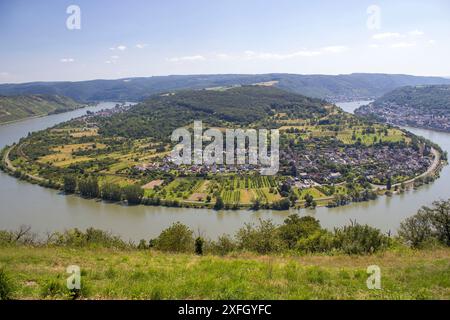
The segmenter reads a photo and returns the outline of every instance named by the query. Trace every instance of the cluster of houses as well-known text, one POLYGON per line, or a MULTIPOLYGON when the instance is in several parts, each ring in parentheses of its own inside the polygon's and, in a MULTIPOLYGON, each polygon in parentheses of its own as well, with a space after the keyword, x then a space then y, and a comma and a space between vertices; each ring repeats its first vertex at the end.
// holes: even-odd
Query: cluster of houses
POLYGON ((176 171, 181 174, 186 175, 206 174, 211 173, 241 173, 241 174, 253 172, 258 170, 261 168, 259 165, 245 164, 236 165, 216 164, 209 165, 205 164, 199 165, 177 165, 168 155, 159 160, 155 159, 151 162, 138 165, 135 168, 140 171, 150 171, 167 172, 176 171))
POLYGON ((285 163, 295 167, 296 180, 299 187, 310 187, 316 184, 326 184, 339 183, 344 181, 346 171, 350 167, 353 172, 357 172, 369 180, 382 180, 392 176, 415 176, 426 171, 431 164, 433 160, 431 156, 424 156, 422 152, 418 151, 411 147, 399 146, 375 146, 362 148, 354 146, 348 146, 344 148, 330 146, 313 149, 307 149, 300 152, 285 151, 281 156, 285 163))
POLYGON ((429 128, 444 131, 450 131, 450 114, 436 114, 429 110, 418 109, 404 105, 400 105, 393 103, 385 103, 387 104, 376 105, 372 104, 358 110, 358 114, 365 115, 371 115, 373 114, 382 119, 388 123, 398 125, 411 126, 429 128))
MULTIPOLYGON (((292 173, 295 186, 301 189, 328 184, 335 184, 345 181, 345 174, 349 168, 354 172, 366 177, 370 181, 382 181, 389 177, 399 176, 408 177, 416 176, 426 171, 433 161, 432 156, 424 156, 423 152, 408 146, 381 146, 377 145, 362 148, 350 145, 344 148, 335 146, 324 146, 314 149, 307 149, 297 153, 290 151, 282 151, 279 157, 283 160, 281 165, 286 168, 285 172, 293 172, 289 169, 294 166, 296 170, 292 173)), ((260 169, 259 166, 247 164, 243 165, 176 165, 168 155, 162 158, 156 159, 151 162, 138 165, 134 168, 140 171, 176 172, 180 174, 189 175, 216 173, 239 173, 243 174, 253 172, 260 169)))

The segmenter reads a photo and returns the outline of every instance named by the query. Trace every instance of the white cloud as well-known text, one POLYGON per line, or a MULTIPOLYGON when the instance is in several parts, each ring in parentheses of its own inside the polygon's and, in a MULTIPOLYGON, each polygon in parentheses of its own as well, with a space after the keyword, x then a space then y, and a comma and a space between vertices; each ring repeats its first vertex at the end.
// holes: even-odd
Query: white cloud
POLYGON ((244 54, 246 59, 252 59, 273 60, 283 60, 296 58, 301 57, 313 57, 321 55, 324 53, 341 53, 348 50, 348 47, 344 46, 328 46, 322 48, 319 50, 301 50, 289 53, 274 53, 260 52, 256 52, 249 50, 245 51, 244 54))
POLYGON ((369 44, 369 48, 380 48, 380 45, 376 44, 369 44))
POLYGON ((311 57, 319 55, 323 52, 319 51, 312 51, 304 50, 290 53, 282 54, 277 53, 257 52, 256 52, 248 50, 244 52, 245 56, 245 58, 250 59, 274 60, 281 60, 290 59, 298 57, 311 57))
POLYGON ((111 47, 109 48, 111 51, 120 50, 118 51, 123 51, 127 49, 128 48, 124 45, 119 45, 116 47, 111 47))
POLYGON ((382 33, 374 34, 372 37, 373 39, 378 40, 391 39, 396 38, 400 38, 403 36, 399 33, 388 32, 386 33, 382 33))
POLYGON ((325 52, 336 53, 340 53, 348 50, 348 47, 344 46, 328 46, 321 49, 325 52))
POLYGON ((175 62, 190 61, 202 61, 207 59, 204 56, 200 55, 194 55, 192 56, 188 56, 178 57, 168 58, 167 60, 171 62, 175 62))
POLYGON ((115 55, 111 56, 111 59, 114 60, 120 59, 119 58, 119 56, 115 55))
POLYGON ((433 40, 429 40, 428 43, 428 44, 433 45, 437 44, 436 43, 436 41, 432 39, 433 40))
POLYGON ((220 59, 226 60, 231 58, 232 57, 228 54, 222 53, 218 53, 220 54, 216 54, 216 56, 219 60, 220 59))
POLYGON ((73 58, 62 58, 61 57, 60 62, 65 63, 71 63, 75 61, 73 58))
POLYGON ((0 72, 0 77, 5 77, 9 76, 9 73, 7 72, 0 72))
POLYGON ((413 42, 399 42, 401 43, 396 43, 391 45, 392 48, 406 48, 413 47, 417 44, 413 42))
POLYGON ((410 31, 408 34, 411 36, 421 36, 425 34, 423 31, 417 30, 413 30, 415 31, 410 31))
POLYGON ((142 49, 148 46, 147 44, 143 43, 138 43, 137 45, 136 43, 136 48, 141 49, 142 49))

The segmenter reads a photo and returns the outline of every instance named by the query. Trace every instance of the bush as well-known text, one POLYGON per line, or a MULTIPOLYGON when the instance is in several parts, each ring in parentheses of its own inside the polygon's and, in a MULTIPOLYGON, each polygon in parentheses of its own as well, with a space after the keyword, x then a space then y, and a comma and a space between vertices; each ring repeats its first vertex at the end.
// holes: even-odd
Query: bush
POLYGON ((334 237, 332 233, 325 230, 318 230, 308 236, 308 237, 299 239, 296 245, 296 247, 299 251, 307 253, 325 253, 333 251, 335 245, 335 241, 334 237))
POLYGON ((300 238, 305 238, 309 236, 313 233, 321 230, 320 224, 318 220, 312 217, 306 216, 301 218, 296 214, 289 216, 279 228, 280 238, 286 243, 287 247, 291 249, 295 247, 297 243, 300 238))
POLYGON ((216 242, 213 242, 211 246, 211 250, 215 253, 223 256, 235 250, 236 248, 236 244, 231 238, 229 235, 223 235, 218 238, 216 242))
POLYGON ((195 240, 195 253, 198 255, 203 255, 203 246, 204 242, 203 238, 199 237, 198 236, 195 240))
POLYGON ((176 222, 170 227, 162 231, 158 238, 156 239, 155 244, 155 248, 162 251, 177 252, 192 252, 193 246, 193 233, 186 225, 176 222))
POLYGON ((432 237, 432 232, 431 221, 429 215, 422 211, 420 211, 415 215, 408 218, 400 224, 400 229, 399 227, 398 234, 401 239, 409 245, 416 248, 422 247, 426 242, 429 242, 432 237))
POLYGON ((11 299, 13 290, 11 281, 5 270, 6 269, 0 268, 0 300, 7 300, 11 299))
POLYGON ((283 244, 279 236, 277 228, 272 222, 271 220, 265 220, 259 219, 259 225, 255 227, 255 226, 251 224, 247 224, 237 232, 236 237, 240 248, 246 250, 253 251, 262 254, 281 251, 283 244))
POLYGON ((66 246, 83 247, 94 246, 112 248, 119 248, 121 249, 129 247, 129 244, 125 243, 119 236, 112 235, 111 233, 100 230, 99 229, 89 228, 84 232, 76 228, 72 230, 68 230, 63 233, 55 233, 50 236, 49 244, 53 244, 57 245, 66 246))
POLYGON ((401 238, 412 247, 421 247, 428 243, 435 241, 446 246, 450 246, 450 200, 434 202, 432 208, 424 207, 415 215, 407 219, 401 223, 398 233, 401 238))
POLYGON ((379 229, 376 229, 367 225, 361 225, 353 222, 352 225, 341 228, 336 228, 334 234, 336 248, 347 254, 370 254, 389 246, 389 237, 383 235, 379 229))
POLYGON ((41 288, 41 290, 40 294, 42 298, 51 297, 62 296, 65 294, 66 288, 62 285, 61 281, 60 281, 53 279, 49 279, 44 282, 41 288))

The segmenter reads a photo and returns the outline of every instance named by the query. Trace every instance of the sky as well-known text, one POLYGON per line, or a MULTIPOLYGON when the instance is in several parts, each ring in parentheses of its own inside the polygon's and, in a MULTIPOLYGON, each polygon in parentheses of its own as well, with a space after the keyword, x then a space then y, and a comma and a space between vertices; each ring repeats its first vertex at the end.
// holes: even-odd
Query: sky
POLYGON ((74 81, 94 79, 108 79, 176 74, 259 73, 342 74, 359 72, 380 73, 395 73, 436 76, 450 76, 450 1, 446 0, 370 0, 319 0, 313 1, 291 0, 104 0, 42 0, 38 1, 20 0, 0 0, 0 83, 15 83, 35 81, 74 81))

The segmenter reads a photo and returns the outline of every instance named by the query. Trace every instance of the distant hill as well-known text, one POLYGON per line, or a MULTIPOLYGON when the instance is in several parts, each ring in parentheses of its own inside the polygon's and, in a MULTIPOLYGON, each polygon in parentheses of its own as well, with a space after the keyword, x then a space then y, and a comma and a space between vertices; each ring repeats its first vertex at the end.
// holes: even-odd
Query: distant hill
POLYGON ((181 75, 135 78, 128 78, 113 80, 97 80, 73 82, 37 82, 18 84, 0 84, 0 95, 51 94, 67 96, 79 101, 141 101, 150 96, 155 94, 188 89, 195 89, 239 85, 248 85, 258 83, 270 83, 279 88, 311 97, 323 98, 333 102, 338 101, 365 99, 374 99, 396 88, 409 85, 423 85, 450 84, 450 79, 435 77, 420 77, 405 75, 373 74, 362 74, 335 75, 262 74, 258 75, 227 74, 221 75, 181 75))
POLYGON ((95 120, 100 123, 100 133, 109 136, 120 136, 137 139, 147 137, 153 137, 162 140, 167 139, 175 128, 192 125, 193 120, 201 120, 210 125, 221 127, 226 126, 235 126, 255 124, 261 124, 276 113, 287 114, 295 118, 306 119, 323 116, 328 113, 324 101, 316 98, 310 98, 272 87, 254 86, 244 86, 221 90, 198 90, 180 91, 174 94, 154 96, 124 112, 108 117, 99 117, 95 120))
POLYGON ((388 93, 376 100, 370 105, 361 107, 355 112, 356 114, 374 118, 382 121, 400 125, 405 125, 450 131, 450 85, 435 85, 433 86, 411 86, 399 88, 388 93))
POLYGON ((56 113, 59 113, 73 110, 82 107, 83 105, 74 101, 73 99, 57 95, 23 95, 19 96, 0 96, 0 124, 24 119, 29 117, 40 116, 56 113))

